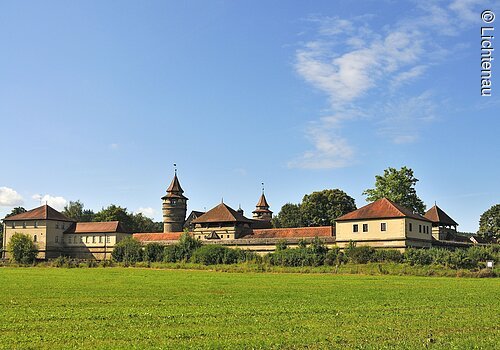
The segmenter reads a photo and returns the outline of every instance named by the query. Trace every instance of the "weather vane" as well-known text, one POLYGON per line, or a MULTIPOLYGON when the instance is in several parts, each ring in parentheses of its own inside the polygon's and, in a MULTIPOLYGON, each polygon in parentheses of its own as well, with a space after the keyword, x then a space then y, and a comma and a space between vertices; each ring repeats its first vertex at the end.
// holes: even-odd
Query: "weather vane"
POLYGON ((264 182, 261 183, 262 187, 262 193, 264 193, 264 182))
POLYGON ((172 164, 174 165, 174 172, 176 176, 177 172, 176 163, 172 164))

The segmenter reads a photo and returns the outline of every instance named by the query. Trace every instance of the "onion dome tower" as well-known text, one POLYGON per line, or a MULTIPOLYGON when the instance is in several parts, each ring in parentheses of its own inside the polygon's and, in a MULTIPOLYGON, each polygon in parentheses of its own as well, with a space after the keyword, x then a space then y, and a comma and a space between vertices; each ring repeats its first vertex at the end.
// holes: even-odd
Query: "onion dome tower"
POLYGON ((272 211, 268 209, 270 207, 266 199, 264 192, 264 185, 262 182, 262 193, 258 202, 256 205, 256 209, 252 212, 253 214, 253 219, 258 220, 267 221, 271 221, 272 217, 272 211))
POLYGON ((164 233, 169 232, 182 232, 185 220, 187 208, 187 202, 188 198, 183 195, 183 190, 177 176, 177 168, 174 171, 174 177, 170 185, 167 190, 167 194, 161 198, 163 202, 162 207, 164 229, 164 233))

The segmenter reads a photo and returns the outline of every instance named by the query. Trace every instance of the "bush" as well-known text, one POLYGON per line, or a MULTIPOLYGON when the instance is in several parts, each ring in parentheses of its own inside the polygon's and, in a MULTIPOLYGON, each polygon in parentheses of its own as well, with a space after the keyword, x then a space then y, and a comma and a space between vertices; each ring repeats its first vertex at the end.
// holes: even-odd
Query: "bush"
POLYGON ((129 237, 122 240, 116 244, 114 248, 112 253, 112 257, 115 261, 119 262, 123 262, 127 264, 137 262, 142 260, 142 247, 140 242, 132 237, 129 237))
POLYGON ((38 251, 36 245, 30 237, 26 235, 19 233, 15 233, 11 238, 7 248, 10 253, 13 260, 18 263, 23 264, 32 264, 35 262, 38 251))
POLYGON ((200 263, 205 265, 226 264, 233 264, 238 262, 238 253, 236 250, 219 245, 214 245, 205 245, 195 250, 191 258, 191 262, 196 263, 200 263))
POLYGON ((350 246, 345 250, 345 254, 349 262, 357 264, 365 264, 372 261, 375 261, 375 250, 373 247, 365 246, 350 246))
POLYGON ((164 246, 163 253, 163 262, 175 263, 183 259, 181 257, 181 252, 177 244, 173 245, 170 245, 164 246))
POLYGON ((414 265, 430 265, 433 261, 430 250, 423 249, 409 248, 405 251, 404 256, 404 261, 408 263, 413 266, 414 265))
POLYGON ((334 247, 327 252, 325 256, 324 264, 327 265, 331 266, 335 265, 337 266, 345 262, 345 258, 344 254, 340 249, 339 247, 334 247))
POLYGON ((164 245, 163 245, 159 243, 150 243, 145 246, 143 253, 143 260, 149 262, 158 262, 163 260, 164 252, 164 245))
POLYGON ((194 251, 202 246, 201 241, 193 237, 188 233, 186 232, 181 235, 177 244, 178 248, 178 260, 188 261, 191 257, 194 251))
POLYGON ((403 254, 397 250, 391 249, 376 249, 373 256, 373 261, 376 262, 390 262, 401 263, 403 260, 403 254))

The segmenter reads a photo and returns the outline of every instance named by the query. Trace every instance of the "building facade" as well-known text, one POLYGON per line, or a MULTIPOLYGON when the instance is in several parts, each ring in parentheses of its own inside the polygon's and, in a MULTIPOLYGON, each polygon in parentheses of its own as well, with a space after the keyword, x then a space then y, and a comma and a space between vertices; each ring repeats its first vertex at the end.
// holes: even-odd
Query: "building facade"
POLYGON ((14 234, 19 233, 29 236, 35 243, 38 251, 37 259, 51 259, 62 255, 75 258, 86 259, 95 259, 102 260, 111 258, 111 253, 116 243, 126 237, 131 236, 118 221, 112 222, 92 222, 78 223, 64 215, 48 205, 44 205, 29 211, 9 217, 4 219, 4 236, 2 254, 3 259, 10 258, 7 248, 11 238, 14 234))

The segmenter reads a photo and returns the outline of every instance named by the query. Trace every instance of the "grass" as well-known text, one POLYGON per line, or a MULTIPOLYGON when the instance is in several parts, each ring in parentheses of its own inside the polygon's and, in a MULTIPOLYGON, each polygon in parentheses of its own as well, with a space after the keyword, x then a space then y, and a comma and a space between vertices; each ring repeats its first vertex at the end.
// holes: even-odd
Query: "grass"
POLYGON ((327 274, 259 273, 230 273, 211 271, 164 270, 133 268, 60 269, 53 268, 0 268, 0 349, 169 349, 198 348, 327 349, 335 348, 372 349, 392 348, 411 349, 425 348, 438 349, 494 349, 500 340, 500 281, 496 279, 444 278, 439 277, 342 275, 327 274))

